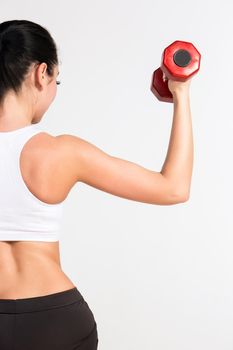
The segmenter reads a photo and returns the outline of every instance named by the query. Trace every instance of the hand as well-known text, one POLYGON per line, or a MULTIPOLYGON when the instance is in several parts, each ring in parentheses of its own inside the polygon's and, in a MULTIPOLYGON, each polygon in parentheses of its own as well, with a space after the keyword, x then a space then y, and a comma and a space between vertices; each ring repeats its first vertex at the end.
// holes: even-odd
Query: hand
POLYGON ((191 78, 190 78, 183 82, 179 81, 177 81, 169 79, 164 75, 163 78, 164 82, 166 80, 168 80, 168 87, 170 91, 172 94, 173 95, 180 92, 184 92, 188 93, 189 91, 191 80, 191 78))
POLYGON ((172 80, 169 79, 168 82, 168 87, 172 94, 172 95, 177 94, 182 92, 189 93, 189 89, 191 81, 191 78, 189 78, 189 79, 183 82, 172 80))

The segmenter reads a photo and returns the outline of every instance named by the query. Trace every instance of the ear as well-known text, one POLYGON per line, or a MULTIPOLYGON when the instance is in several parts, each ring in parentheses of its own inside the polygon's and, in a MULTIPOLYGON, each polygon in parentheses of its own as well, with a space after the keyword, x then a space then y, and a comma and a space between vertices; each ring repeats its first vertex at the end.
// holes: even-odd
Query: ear
POLYGON ((39 65, 38 70, 42 77, 44 76, 45 78, 47 68, 47 64, 44 62, 40 64, 39 65))
POLYGON ((35 76, 36 84, 37 84, 41 87, 43 87, 45 85, 46 81, 46 76, 47 64, 43 62, 44 63, 38 64, 38 65, 35 72, 35 76))

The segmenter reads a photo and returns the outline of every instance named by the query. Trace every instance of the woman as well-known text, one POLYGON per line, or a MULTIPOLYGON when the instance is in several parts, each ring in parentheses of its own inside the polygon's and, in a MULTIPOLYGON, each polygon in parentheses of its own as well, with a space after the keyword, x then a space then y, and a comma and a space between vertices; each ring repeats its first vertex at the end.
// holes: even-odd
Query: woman
POLYGON ((62 205, 72 187, 79 181, 117 196, 146 203, 162 205, 171 205, 187 201, 189 197, 193 162, 193 144, 189 93, 190 79, 185 82, 168 81, 169 88, 173 95, 174 111, 170 141, 166 158, 162 170, 158 172, 149 170, 139 165, 107 154, 92 144, 77 136, 64 134, 54 137, 40 128, 40 121, 56 95, 59 70, 56 45, 48 30, 35 23, 24 20, 13 20, 0 23, 0 210, 0 349, 39 350, 68 349, 92 350, 97 349, 98 342, 97 325, 93 314, 86 301, 73 283, 61 269, 59 253, 59 233, 62 205))

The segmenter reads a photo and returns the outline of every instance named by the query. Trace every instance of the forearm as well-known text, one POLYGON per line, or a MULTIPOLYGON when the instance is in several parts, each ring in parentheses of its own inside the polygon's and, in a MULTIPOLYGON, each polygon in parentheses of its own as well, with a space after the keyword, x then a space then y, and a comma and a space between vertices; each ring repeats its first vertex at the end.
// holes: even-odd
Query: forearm
POLYGON ((189 197, 190 191, 193 166, 193 138, 191 114, 189 91, 184 91, 178 93, 173 96, 173 120, 168 149, 165 161, 162 167, 161 174, 172 184, 172 188, 174 188, 174 193, 180 196, 189 197))

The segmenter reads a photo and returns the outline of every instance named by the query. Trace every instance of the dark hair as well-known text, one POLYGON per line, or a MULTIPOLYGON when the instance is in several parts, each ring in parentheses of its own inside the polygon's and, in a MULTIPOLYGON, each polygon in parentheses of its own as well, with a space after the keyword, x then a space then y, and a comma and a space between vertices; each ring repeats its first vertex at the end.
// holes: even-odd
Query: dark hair
POLYGON ((0 104, 2 103, 6 94, 9 90, 13 90, 17 95, 21 89, 22 84, 32 64, 45 62, 47 65, 47 72, 49 76, 53 76, 53 69, 58 63, 57 47, 55 42, 48 30, 36 23, 26 20, 11 20, 0 23, 0 104))

